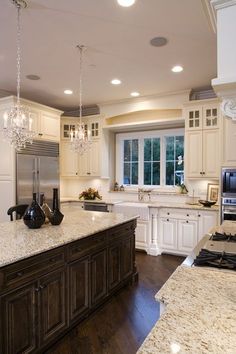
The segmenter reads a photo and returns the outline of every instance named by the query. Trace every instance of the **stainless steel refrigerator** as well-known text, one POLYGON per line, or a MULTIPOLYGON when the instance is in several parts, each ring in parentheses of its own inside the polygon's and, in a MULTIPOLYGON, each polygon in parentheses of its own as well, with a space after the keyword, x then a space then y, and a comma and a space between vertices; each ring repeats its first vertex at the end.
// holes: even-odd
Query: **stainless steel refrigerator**
POLYGON ((30 204, 32 200, 32 194, 36 192, 38 202, 40 202, 40 194, 44 194, 46 201, 51 208, 52 206, 53 192, 53 188, 59 188, 59 143, 50 142, 34 141, 33 144, 27 144, 26 148, 17 153, 16 164, 16 186, 17 204, 30 204))

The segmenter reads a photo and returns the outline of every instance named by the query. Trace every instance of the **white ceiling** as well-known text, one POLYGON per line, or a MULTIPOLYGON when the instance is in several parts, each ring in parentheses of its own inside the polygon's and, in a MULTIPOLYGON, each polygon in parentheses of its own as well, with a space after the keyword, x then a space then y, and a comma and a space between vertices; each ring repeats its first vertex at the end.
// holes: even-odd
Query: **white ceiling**
MULTIPOLYGON (((129 98, 132 91, 138 91, 144 96, 195 88, 210 85, 211 79, 216 77, 216 36, 211 27, 203 9, 202 0, 136 0, 136 4, 129 8, 120 7, 115 0, 28 0, 28 8, 22 11, 22 97, 59 108, 74 108, 78 106, 79 79, 79 56, 76 44, 83 44, 88 47, 84 60, 84 93, 83 104, 92 104, 120 100, 129 98), (149 40, 156 36, 165 36, 168 40, 168 45, 160 48, 150 47, 149 40), (180 74, 171 73, 171 67, 177 64, 184 65, 184 72, 180 74), (35 74, 41 77, 41 81, 30 81, 24 77, 29 74, 35 74), (110 80, 117 77, 122 80, 122 85, 114 86, 110 84, 110 80), (67 88, 74 90, 74 95, 68 97, 62 92, 67 88)), ((1 0, 0 23, 0 89, 15 92, 16 62, 16 9, 10 0, 1 0)))

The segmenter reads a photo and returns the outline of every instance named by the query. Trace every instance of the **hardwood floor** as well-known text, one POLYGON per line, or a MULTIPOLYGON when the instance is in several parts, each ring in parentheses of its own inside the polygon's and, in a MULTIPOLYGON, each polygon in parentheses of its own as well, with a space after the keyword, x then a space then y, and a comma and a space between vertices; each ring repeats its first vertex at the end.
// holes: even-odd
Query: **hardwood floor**
POLYGON ((185 258, 168 255, 163 255, 155 257, 149 256, 144 253, 136 252, 136 259, 139 275, 139 282, 133 286, 129 286, 120 292, 88 319, 76 327, 45 353, 50 354, 134 354, 140 346, 149 332, 159 317, 159 306, 153 297, 173 272, 182 262, 185 258))

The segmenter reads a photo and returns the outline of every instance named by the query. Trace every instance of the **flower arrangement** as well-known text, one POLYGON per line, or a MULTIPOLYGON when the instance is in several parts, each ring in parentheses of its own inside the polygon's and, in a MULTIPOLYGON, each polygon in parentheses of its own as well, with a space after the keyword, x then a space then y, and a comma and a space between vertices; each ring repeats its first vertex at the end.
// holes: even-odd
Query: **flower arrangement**
POLYGON ((79 194, 79 199, 87 200, 91 200, 100 199, 101 201, 102 197, 99 193, 98 190, 92 188, 88 188, 88 189, 83 191, 83 192, 79 194))

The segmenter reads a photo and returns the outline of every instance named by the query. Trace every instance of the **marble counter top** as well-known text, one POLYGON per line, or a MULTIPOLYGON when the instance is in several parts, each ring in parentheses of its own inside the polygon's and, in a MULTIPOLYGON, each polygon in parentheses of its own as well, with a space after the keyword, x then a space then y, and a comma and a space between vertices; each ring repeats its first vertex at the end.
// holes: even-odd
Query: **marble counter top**
POLYGON ((165 311, 146 339, 141 347, 138 351, 138 354, 169 354, 173 353, 184 354, 234 354, 236 346, 236 273, 232 271, 226 272, 209 268, 188 267, 181 265, 173 274, 156 295, 157 300, 163 302, 166 306, 165 311))
POLYGON ((68 243, 88 236, 98 232, 126 222, 130 220, 136 219, 136 216, 130 217, 120 214, 96 212, 80 210, 76 210, 74 211, 66 212, 62 223, 58 226, 44 225, 39 229, 29 229, 24 224, 22 220, 5 222, 0 223, 0 267, 23 259, 60 246, 68 243))
MULTIPOLYGON (((143 201, 131 200, 118 200, 106 199, 107 198, 100 200, 86 200, 86 202, 105 203, 109 205, 112 205, 126 203, 136 203, 140 205, 144 205, 149 207, 149 208, 153 207, 158 208, 172 208, 183 209, 202 210, 213 211, 217 211, 219 210, 219 206, 205 207, 200 204, 195 204, 181 203, 169 202, 147 201, 141 202, 143 201)), ((75 197, 63 197, 60 199, 61 203, 70 202, 75 202, 82 203, 85 201, 79 199, 75 197)))

